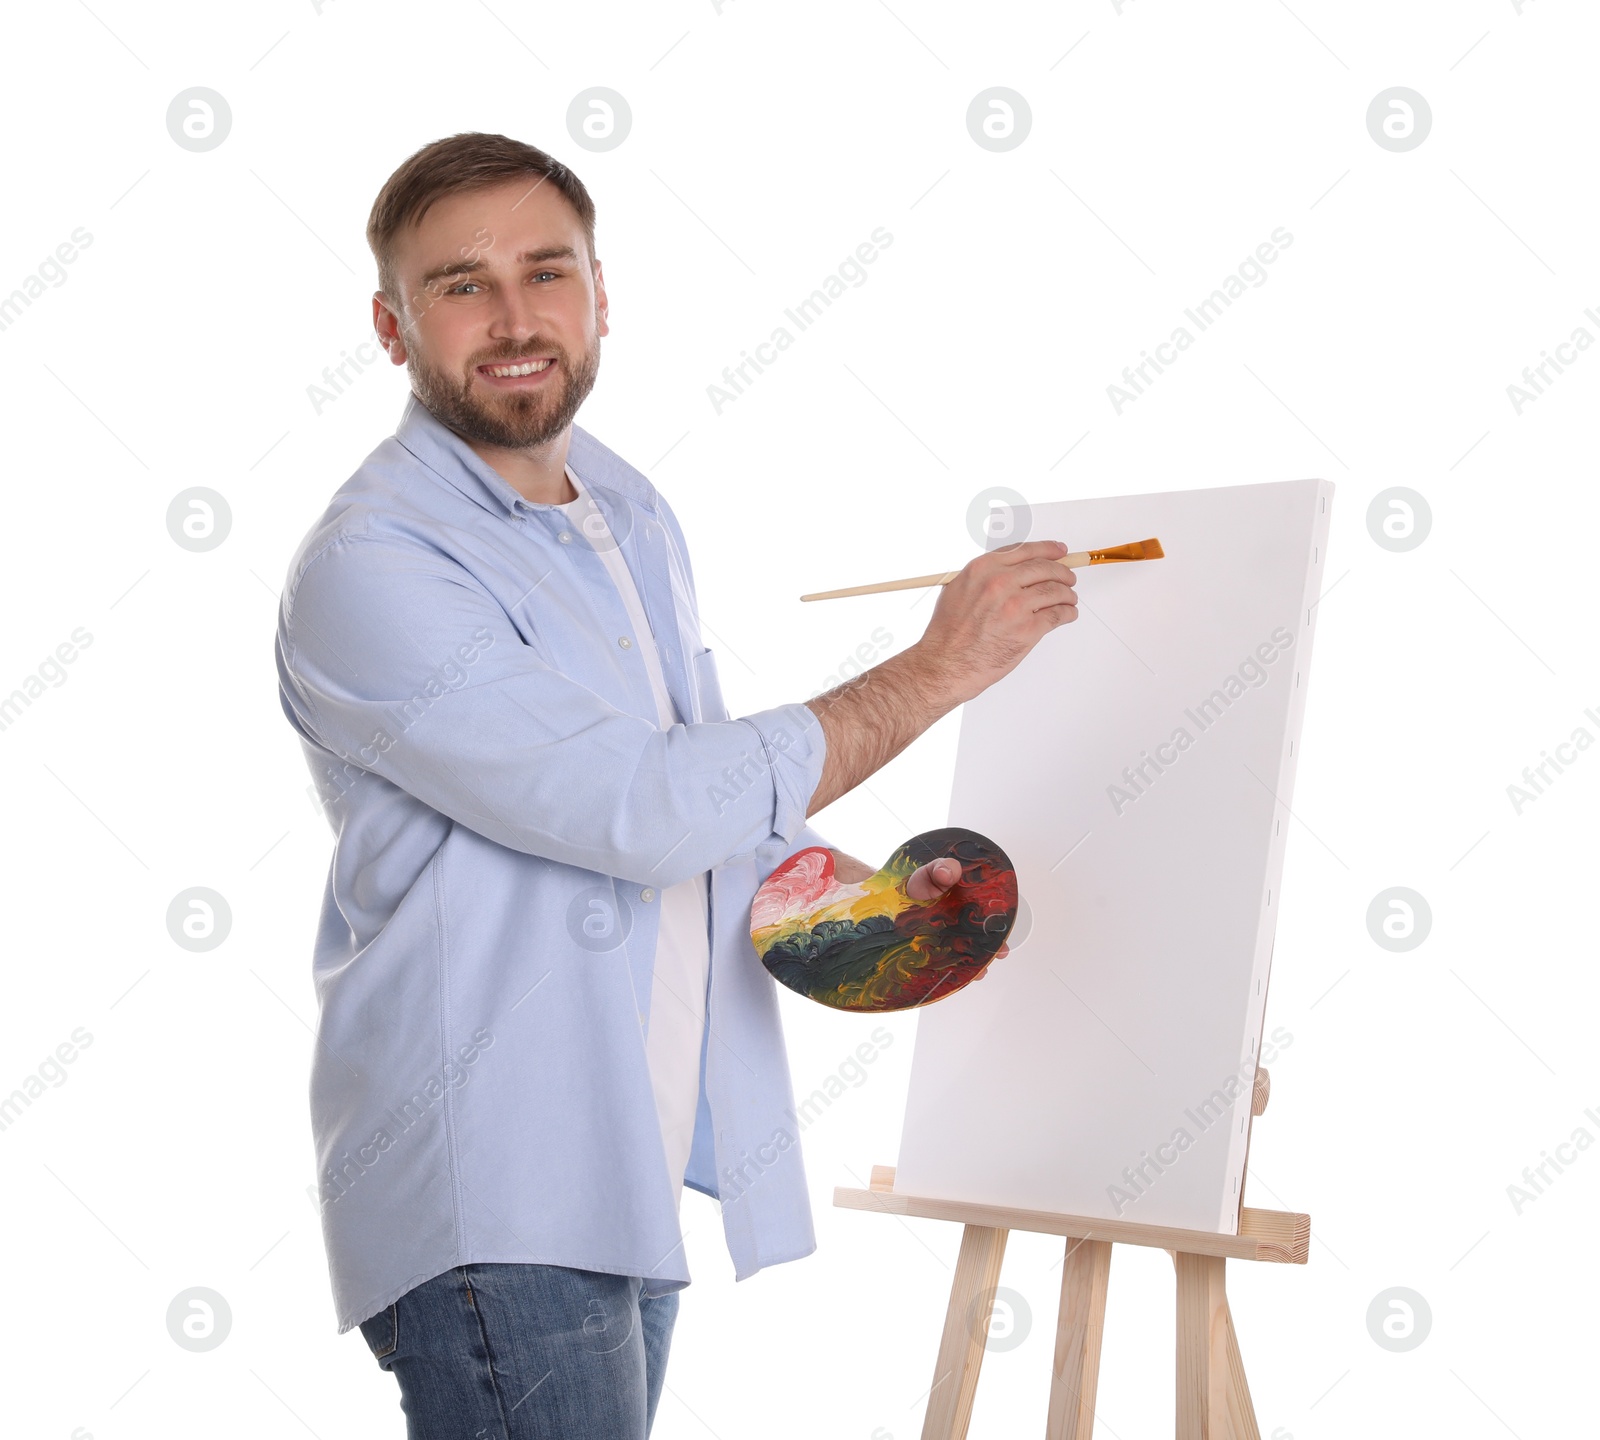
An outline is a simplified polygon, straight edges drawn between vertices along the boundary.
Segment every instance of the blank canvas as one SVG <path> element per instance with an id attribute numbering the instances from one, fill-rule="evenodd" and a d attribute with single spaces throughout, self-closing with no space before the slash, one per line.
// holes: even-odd
<path id="1" fill-rule="evenodd" d="M 1027 537 L 1064 540 L 1075 551 L 1157 536 L 1166 559 L 1079 568 L 1080 618 L 1049 633 L 1011 673 L 964 706 L 949 819 L 992 838 L 1013 860 L 1024 908 L 1011 949 L 980 982 L 920 1011 L 895 1186 L 899 1193 L 1236 1234 L 1256 1068 L 1333 485 L 1306 480 L 1034 505 Z"/>

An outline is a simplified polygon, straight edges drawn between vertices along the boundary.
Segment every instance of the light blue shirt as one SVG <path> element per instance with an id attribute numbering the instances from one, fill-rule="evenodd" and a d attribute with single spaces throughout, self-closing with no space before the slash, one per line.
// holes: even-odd
<path id="1" fill-rule="evenodd" d="M 645 1050 L 661 890 L 700 872 L 709 873 L 711 961 L 698 1109 L 686 1184 L 718 1200 L 737 1279 L 816 1249 L 775 982 L 759 961 L 748 932 L 756 888 L 787 855 L 823 840 L 804 820 L 827 750 L 819 720 L 799 701 L 729 719 L 711 650 L 702 645 L 687 546 L 672 508 L 643 475 L 582 429 L 572 428 L 568 461 L 597 502 L 637 584 L 675 706 L 690 722 L 661 729 L 641 645 L 602 557 L 559 507 L 528 502 L 412 396 L 397 428 L 339 489 L 290 562 L 275 641 L 282 708 L 300 739 L 335 841 L 313 953 L 319 1019 L 310 1090 L 320 1206 L 340 1334 L 445 1269 L 473 1262 L 539 1262 L 643 1277 L 652 1296 L 690 1283 Z"/>

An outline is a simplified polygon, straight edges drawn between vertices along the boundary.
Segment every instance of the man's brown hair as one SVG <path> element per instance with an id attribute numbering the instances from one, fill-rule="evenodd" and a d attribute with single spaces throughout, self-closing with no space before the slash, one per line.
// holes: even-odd
<path id="1" fill-rule="evenodd" d="M 420 223 L 431 205 L 452 194 L 493 186 L 512 179 L 528 178 L 530 192 L 547 181 L 556 187 L 572 207 L 584 227 L 591 263 L 594 259 L 595 206 L 583 182 L 564 164 L 538 148 L 497 133 L 467 132 L 437 140 L 415 152 L 394 171 L 377 195 L 367 223 L 366 237 L 378 265 L 379 287 L 386 299 L 397 304 L 402 301 L 392 266 L 394 241 L 403 228 Z"/>

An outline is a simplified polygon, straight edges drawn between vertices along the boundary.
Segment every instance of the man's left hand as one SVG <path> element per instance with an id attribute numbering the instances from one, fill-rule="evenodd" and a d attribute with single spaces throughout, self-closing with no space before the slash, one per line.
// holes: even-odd
<path id="1" fill-rule="evenodd" d="M 912 873 L 906 881 L 906 893 L 912 900 L 929 901 L 936 899 L 961 879 L 962 871 L 961 862 L 952 857 L 941 857 L 925 864 Z M 1004 943 L 995 955 L 996 960 L 1008 954 L 1009 945 Z M 976 977 L 982 979 L 988 972 L 987 967 Z"/>
<path id="2" fill-rule="evenodd" d="M 961 879 L 962 869 L 960 862 L 952 857 L 941 857 L 918 868 L 906 880 L 906 893 L 913 901 L 924 902 L 935 900 Z M 834 849 L 835 875 L 842 883 L 858 883 L 876 872 L 872 867 L 844 852 Z M 1009 952 L 1008 943 L 1001 946 L 993 958 L 1001 958 Z M 986 967 L 977 978 L 983 978 L 988 972 Z"/>

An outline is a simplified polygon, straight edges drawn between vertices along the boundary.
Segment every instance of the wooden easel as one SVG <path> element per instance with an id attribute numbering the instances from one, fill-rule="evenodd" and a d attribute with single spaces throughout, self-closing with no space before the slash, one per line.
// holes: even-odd
<path id="1" fill-rule="evenodd" d="M 1111 1253 L 1114 1242 L 1163 1248 L 1173 1255 L 1176 1271 L 1176 1440 L 1261 1440 L 1223 1282 L 1227 1258 L 1304 1264 L 1309 1256 L 1310 1218 L 1304 1214 L 1241 1208 L 1238 1234 L 1230 1235 L 913 1197 L 894 1193 L 894 1167 L 873 1166 L 869 1189 L 835 1188 L 835 1206 L 892 1214 L 961 1221 L 964 1229 L 921 1440 L 964 1440 L 969 1424 L 1008 1232 L 1017 1229 L 1067 1237 L 1045 1440 L 1091 1440 Z M 1252 1096 L 1251 1116 L 1263 1113 L 1269 1092 L 1268 1072 L 1258 1068 Z"/>

